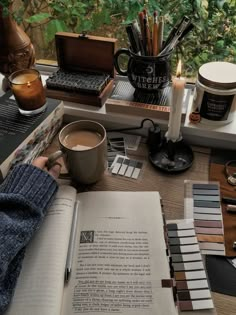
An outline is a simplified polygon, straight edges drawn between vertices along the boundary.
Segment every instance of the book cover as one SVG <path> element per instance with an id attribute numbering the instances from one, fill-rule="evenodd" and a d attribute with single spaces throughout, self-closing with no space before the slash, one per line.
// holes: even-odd
<path id="1" fill-rule="evenodd" d="M 37 115 L 29 117 L 21 115 L 18 110 L 18 106 L 10 91 L 0 97 L 0 174 L 0 180 L 4 178 L 10 169 L 16 164 L 20 162 L 29 162 L 42 152 L 48 145 L 60 127 L 61 126 L 64 109 L 63 102 L 58 100 L 47 98 L 47 107 L 45 111 Z"/>

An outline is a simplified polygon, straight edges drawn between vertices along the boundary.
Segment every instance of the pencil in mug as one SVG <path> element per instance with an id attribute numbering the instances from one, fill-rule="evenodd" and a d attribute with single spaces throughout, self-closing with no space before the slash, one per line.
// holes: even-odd
<path id="1" fill-rule="evenodd" d="M 157 11 L 154 11 L 153 16 L 153 24 L 152 41 L 152 48 L 153 48 L 152 52 L 153 56 L 157 56 L 159 52 L 158 41 L 158 24 Z"/>
<path id="2" fill-rule="evenodd" d="M 160 16 L 159 18 L 158 27 L 158 53 L 162 50 L 163 46 L 162 48 L 163 44 L 164 28 L 164 16 Z"/>
<path id="3" fill-rule="evenodd" d="M 150 30 L 148 17 L 147 10 L 145 9 L 143 10 L 144 16 L 144 27 L 146 42 L 146 55 L 150 56 L 151 54 L 152 56 L 152 52 L 151 35 Z"/>
<path id="4" fill-rule="evenodd" d="M 144 14 L 141 10 L 141 13 L 140 11 L 138 15 L 139 19 L 140 28 L 141 30 L 142 40 L 144 55 L 146 55 L 146 37 L 144 23 Z"/>

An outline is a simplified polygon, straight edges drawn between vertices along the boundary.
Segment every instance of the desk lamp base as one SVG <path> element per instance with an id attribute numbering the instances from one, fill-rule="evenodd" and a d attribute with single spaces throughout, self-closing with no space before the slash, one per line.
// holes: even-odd
<path id="1" fill-rule="evenodd" d="M 164 140 L 158 151 L 153 153 L 149 153 L 149 159 L 152 165 L 158 169 L 165 172 L 171 173 L 175 173 L 184 171 L 191 167 L 194 157 L 191 147 L 188 145 L 182 139 L 176 142 L 168 141 Z"/>

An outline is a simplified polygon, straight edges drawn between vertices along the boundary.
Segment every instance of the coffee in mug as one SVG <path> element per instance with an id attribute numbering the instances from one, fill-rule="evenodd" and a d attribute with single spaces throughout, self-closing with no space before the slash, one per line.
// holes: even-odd
<path id="1" fill-rule="evenodd" d="M 70 149 L 78 151 L 91 149 L 100 143 L 102 139 L 102 135 L 97 132 L 86 130 L 75 130 L 67 135 L 64 140 L 64 145 Z"/>
<path id="2" fill-rule="evenodd" d="M 79 183 L 86 184 L 91 184 L 97 182 L 103 175 L 107 165 L 107 153 L 106 130 L 101 124 L 90 120 L 78 120 L 67 125 L 59 132 L 59 138 L 60 150 L 49 156 L 49 165 L 61 156 L 63 156 L 66 166 L 72 179 Z"/>

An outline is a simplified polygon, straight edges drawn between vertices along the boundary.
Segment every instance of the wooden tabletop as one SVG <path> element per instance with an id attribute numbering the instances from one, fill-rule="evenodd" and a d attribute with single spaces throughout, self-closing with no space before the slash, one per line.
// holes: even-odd
<path id="1" fill-rule="evenodd" d="M 159 191 L 163 201 L 165 216 L 167 220 L 180 219 L 184 218 L 184 180 L 199 180 L 203 181 L 208 180 L 210 151 L 208 148 L 196 147 L 192 147 L 194 154 L 194 162 L 190 169 L 182 173 L 176 174 L 169 174 L 163 173 L 153 167 L 148 160 L 148 154 L 145 139 L 137 151 L 128 151 L 128 157 L 144 162 L 144 166 L 138 179 L 136 180 L 128 179 L 124 177 L 116 175 L 111 175 L 108 171 L 98 183 L 88 186 L 77 186 L 78 191 L 92 190 L 103 191 L 109 190 L 116 191 Z M 236 297 L 228 296 L 212 292 L 213 298 L 216 309 L 218 315 L 236 315 Z M 46 156 L 58 149 L 59 146 L 57 138 L 56 136 L 52 143 L 44 153 Z M 66 171 L 62 158 L 60 161 L 63 165 L 62 172 Z"/>

